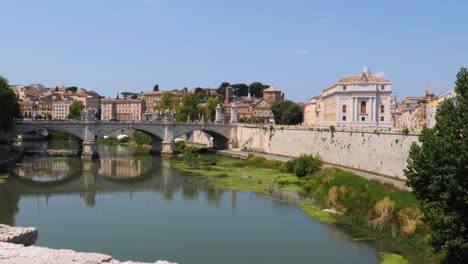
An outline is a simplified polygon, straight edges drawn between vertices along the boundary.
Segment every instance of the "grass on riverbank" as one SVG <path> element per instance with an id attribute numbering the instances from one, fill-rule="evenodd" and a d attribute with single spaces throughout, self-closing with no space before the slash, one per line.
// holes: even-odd
<path id="1" fill-rule="evenodd" d="M 183 157 L 172 157 L 174 167 L 180 170 L 196 175 L 201 175 L 205 176 L 204 180 L 212 186 L 224 189 L 241 190 L 258 192 L 263 193 L 270 193 L 276 188 L 287 190 L 300 191 L 303 182 L 295 176 L 289 173 L 278 171 L 277 167 L 281 166 L 281 162 L 264 161 L 271 166 L 264 166 L 255 157 L 248 159 L 244 161 L 231 158 L 223 155 L 209 154 L 193 154 Z M 200 178 L 195 179 L 200 180 Z"/>
<path id="2" fill-rule="evenodd" d="M 173 164 L 177 168 L 195 175 L 203 175 L 202 179 L 213 186 L 228 189 L 243 190 L 267 193 L 271 193 L 275 188 L 298 191 L 306 197 L 311 198 L 314 202 L 306 202 L 301 205 L 302 210 L 311 217 L 326 223 L 333 223 L 345 226 L 353 236 L 353 240 L 360 241 L 372 241 L 384 237 L 392 238 L 412 249 L 427 260 L 431 258 L 428 227 L 422 222 L 423 216 L 419 208 L 419 204 L 413 194 L 407 191 L 396 189 L 394 186 L 375 181 L 371 181 L 343 170 L 334 168 L 323 169 L 314 174 L 303 177 L 298 177 L 288 172 L 287 163 L 251 156 L 245 160 L 240 160 L 220 155 L 213 154 L 203 155 L 194 151 L 187 153 L 187 149 L 185 157 L 173 157 Z M 320 210 L 324 208 L 331 208 L 343 214 L 338 216 Z"/>
<path id="3" fill-rule="evenodd" d="M 0 184 L 1 184 L 5 183 L 8 177 L 8 175 L 6 174 L 0 174 Z"/>
<path id="4" fill-rule="evenodd" d="M 381 259 L 380 264 L 409 264 L 409 263 L 403 256 L 396 254 L 381 252 L 380 255 Z"/>
<path id="5" fill-rule="evenodd" d="M 329 213 L 323 211 L 313 203 L 311 202 L 305 202 L 300 204 L 300 206 L 303 211 L 309 216 L 321 222 L 327 223 L 330 224 L 337 223 L 337 218 L 334 217 Z"/>

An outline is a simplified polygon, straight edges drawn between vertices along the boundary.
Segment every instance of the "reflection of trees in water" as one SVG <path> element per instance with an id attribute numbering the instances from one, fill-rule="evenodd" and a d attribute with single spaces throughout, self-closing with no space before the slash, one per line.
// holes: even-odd
<path id="1" fill-rule="evenodd" d="M 3 223 L 12 226 L 16 225 L 15 224 L 15 214 L 20 211 L 18 206 L 20 198 L 20 194 L 6 190 L 1 189 L 8 186 L 3 186 L 0 190 L 0 223 Z"/>

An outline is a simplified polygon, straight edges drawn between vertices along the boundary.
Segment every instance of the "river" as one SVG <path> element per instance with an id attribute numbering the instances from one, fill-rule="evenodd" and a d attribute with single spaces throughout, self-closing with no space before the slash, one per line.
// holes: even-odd
<path id="1" fill-rule="evenodd" d="M 36 245 L 54 248 L 65 248 L 80 251 L 106 253 L 120 260 L 154 261 L 163 259 L 184 264 L 207 264 L 254 263 L 258 264 L 289 263 L 379 263 L 378 251 L 368 244 L 352 242 L 339 230 L 332 226 L 315 221 L 302 212 L 297 203 L 282 201 L 256 193 L 211 189 L 204 186 L 195 186 L 188 182 L 184 173 L 171 168 L 168 160 L 148 155 L 148 149 L 117 146 L 99 146 L 100 159 L 85 163 L 78 158 L 53 158 L 41 156 L 27 157 L 18 165 L 6 183 L 0 186 L 0 223 L 16 226 L 36 226 L 39 230 L 39 238 Z"/>

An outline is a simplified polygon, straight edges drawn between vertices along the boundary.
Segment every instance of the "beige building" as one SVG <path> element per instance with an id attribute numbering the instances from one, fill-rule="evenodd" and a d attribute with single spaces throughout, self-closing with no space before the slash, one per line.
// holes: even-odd
<path id="1" fill-rule="evenodd" d="M 112 120 L 125 121 L 142 121 L 142 115 L 146 109 L 145 101 L 136 99 L 103 99 L 101 102 L 101 120 L 106 121 Z"/>
<path id="2" fill-rule="evenodd" d="M 350 76 L 342 79 L 324 90 L 319 97 L 313 97 L 306 105 L 304 109 L 304 124 L 311 126 L 322 126 L 327 127 L 331 125 L 337 126 L 360 127 L 391 127 L 390 119 L 391 88 L 391 83 L 387 80 L 373 76 L 369 70 L 365 68 L 361 76 Z"/>
<path id="3" fill-rule="evenodd" d="M 52 115 L 52 119 L 57 120 L 68 120 L 69 108 L 72 103 L 71 101 L 54 101 L 52 105 L 53 111 Z"/>

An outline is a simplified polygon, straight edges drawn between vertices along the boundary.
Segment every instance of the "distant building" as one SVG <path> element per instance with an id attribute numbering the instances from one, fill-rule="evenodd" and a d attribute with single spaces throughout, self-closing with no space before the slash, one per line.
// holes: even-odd
<path id="1" fill-rule="evenodd" d="M 337 126 L 384 127 L 391 127 L 390 105 L 391 101 L 391 83 L 387 80 L 373 76 L 369 70 L 365 68 L 361 76 L 350 76 L 342 79 L 324 90 L 319 97 L 313 97 L 306 105 L 304 109 L 304 114 L 308 114 L 303 122 L 309 125 L 326 126 L 332 125 Z"/>
<path id="2" fill-rule="evenodd" d="M 243 122 L 248 120 L 253 117 L 257 118 L 259 122 L 264 123 L 274 123 L 274 116 L 270 106 L 274 103 L 282 100 L 282 92 L 276 88 L 272 86 L 263 91 L 263 97 L 252 97 L 249 90 L 248 96 L 235 101 L 235 105 L 238 110 L 238 118 L 239 122 Z M 230 121 L 231 110 L 234 102 L 234 92 L 232 87 L 227 87 L 225 91 L 225 95 L 224 110 L 223 117 L 226 122 Z"/>
<path id="3" fill-rule="evenodd" d="M 150 112 L 154 110 L 154 106 L 161 100 L 161 96 L 166 92 L 171 92 L 176 100 L 181 100 L 183 96 L 183 94 L 187 91 L 183 90 L 181 91 L 160 91 L 146 92 L 141 94 L 140 97 L 141 100 L 145 101 L 145 112 Z"/>
<path id="4" fill-rule="evenodd" d="M 52 119 L 57 120 L 68 120 L 69 108 L 72 103 L 71 101 L 54 101 L 52 104 L 53 111 L 52 118 Z"/>
<path id="5" fill-rule="evenodd" d="M 114 120 L 123 121 L 142 121 L 142 116 L 145 111 L 146 107 L 144 100 L 134 99 L 103 99 L 101 102 L 101 120 L 106 121 Z"/>

